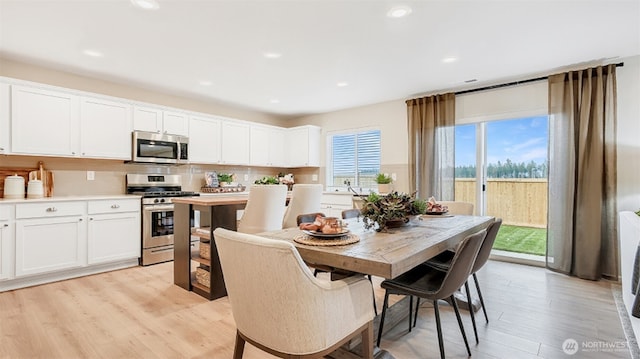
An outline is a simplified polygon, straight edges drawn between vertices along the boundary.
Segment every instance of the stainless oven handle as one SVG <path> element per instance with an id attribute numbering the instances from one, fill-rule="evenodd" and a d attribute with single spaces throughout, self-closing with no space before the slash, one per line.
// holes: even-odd
<path id="1" fill-rule="evenodd" d="M 169 251 L 173 251 L 175 249 L 173 248 L 167 248 L 165 249 L 161 249 L 151 250 L 152 253 L 157 253 Z"/>
<path id="2" fill-rule="evenodd" d="M 174 210 L 174 205 L 172 204 L 168 204 L 170 205 L 159 205 L 143 206 L 143 211 L 148 212 L 168 211 L 170 211 Z"/>

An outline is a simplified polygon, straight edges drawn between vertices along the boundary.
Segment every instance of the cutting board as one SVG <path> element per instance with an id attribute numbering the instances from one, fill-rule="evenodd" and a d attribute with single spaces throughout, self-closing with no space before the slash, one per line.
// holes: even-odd
<path id="1" fill-rule="evenodd" d="M 25 194 L 26 192 L 26 186 L 30 179 L 38 179 L 43 181 L 44 194 L 47 198 L 53 196 L 54 180 L 53 173 L 47 170 L 38 168 L 0 168 L 0 197 L 4 197 L 4 180 L 7 176 L 11 176 L 16 174 L 23 177 L 25 180 Z M 42 167 L 42 162 L 39 162 L 39 167 Z"/>
<path id="2" fill-rule="evenodd" d="M 29 172 L 28 176 L 28 180 L 41 180 L 43 184 L 44 194 L 45 197 L 49 197 L 53 196 L 53 189 L 54 181 L 53 172 L 41 168 L 40 169 Z"/>

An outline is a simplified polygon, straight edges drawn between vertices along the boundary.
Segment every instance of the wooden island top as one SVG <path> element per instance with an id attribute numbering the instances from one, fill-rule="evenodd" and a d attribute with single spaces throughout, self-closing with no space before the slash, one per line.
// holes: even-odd
<path id="1" fill-rule="evenodd" d="M 190 197 L 180 197 L 172 199 L 173 203 L 189 204 L 193 205 L 208 206 L 219 206 L 224 205 L 243 204 L 247 202 L 249 195 L 248 191 L 247 193 L 229 194 L 223 194 L 209 195 Z"/>

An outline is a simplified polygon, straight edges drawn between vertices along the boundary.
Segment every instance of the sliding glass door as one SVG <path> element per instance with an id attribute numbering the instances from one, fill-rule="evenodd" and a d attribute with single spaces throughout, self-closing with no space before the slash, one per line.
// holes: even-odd
<path id="1" fill-rule="evenodd" d="M 456 126 L 456 185 L 455 200 L 474 202 L 476 215 L 488 215 L 503 218 L 503 227 L 493 249 L 538 255 L 544 255 L 546 250 L 547 184 L 548 157 L 547 153 L 548 139 L 548 116 L 539 116 L 507 120 L 493 121 L 467 125 Z"/>

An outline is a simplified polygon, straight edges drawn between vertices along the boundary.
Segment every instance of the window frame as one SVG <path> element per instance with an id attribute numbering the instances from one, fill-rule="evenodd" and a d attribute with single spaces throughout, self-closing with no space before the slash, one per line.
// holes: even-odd
<path id="1" fill-rule="evenodd" d="M 343 184 L 337 185 L 333 185 L 333 140 L 334 136 L 349 135 L 357 135 L 364 132 L 377 131 L 380 133 L 380 161 L 378 170 L 381 171 L 382 165 L 382 154 L 383 132 L 380 127 L 360 127 L 350 129 L 340 130 L 327 132 L 326 139 L 326 145 L 325 182 L 327 191 L 343 191 L 347 190 L 348 186 Z M 359 183 L 351 183 L 351 186 L 360 193 L 367 192 L 376 191 L 376 187 L 361 187 Z M 356 162 L 356 172 L 358 168 Z"/>

